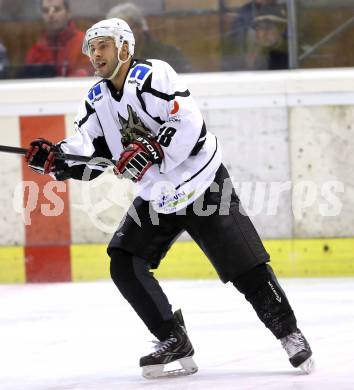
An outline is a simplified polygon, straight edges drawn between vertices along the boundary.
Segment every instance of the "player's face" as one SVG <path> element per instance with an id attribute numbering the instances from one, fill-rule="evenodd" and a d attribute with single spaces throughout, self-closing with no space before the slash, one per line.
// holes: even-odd
<path id="1" fill-rule="evenodd" d="M 100 37 L 93 39 L 89 42 L 89 46 L 90 58 L 95 70 L 96 75 L 103 78 L 107 78 L 111 76 L 117 66 L 118 62 L 117 54 L 118 50 L 113 39 L 104 37 Z"/>
<path id="2" fill-rule="evenodd" d="M 63 0 L 42 0 L 42 17 L 47 29 L 49 33 L 54 33 L 62 31 L 66 27 L 70 17 L 70 11 L 66 8 Z"/>

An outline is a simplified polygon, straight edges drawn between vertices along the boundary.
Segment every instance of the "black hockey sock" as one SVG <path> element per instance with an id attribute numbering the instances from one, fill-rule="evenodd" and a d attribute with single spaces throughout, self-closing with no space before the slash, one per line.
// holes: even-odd
<path id="1" fill-rule="evenodd" d="M 175 324 L 171 307 L 166 296 L 162 290 L 158 282 L 149 271 L 149 266 L 147 262 L 124 251 L 117 249 L 111 250 L 111 261 L 110 270 L 112 279 L 123 296 L 130 304 L 151 332 L 160 340 L 165 340 L 169 335 Z"/>
<path id="2" fill-rule="evenodd" d="M 246 299 L 251 303 L 258 316 L 268 329 L 273 333 L 275 337 L 279 339 L 288 335 L 297 329 L 296 320 L 292 309 L 283 290 L 280 286 L 272 269 L 268 264 L 261 264 L 232 281 L 234 285 L 240 292 L 244 294 Z"/>

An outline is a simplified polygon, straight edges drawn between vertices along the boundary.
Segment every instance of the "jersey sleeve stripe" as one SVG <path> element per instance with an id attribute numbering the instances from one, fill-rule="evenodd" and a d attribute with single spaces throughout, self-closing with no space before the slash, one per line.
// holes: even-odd
<path id="1" fill-rule="evenodd" d="M 206 134 L 207 134 L 205 122 L 203 122 L 203 124 L 199 138 L 192 150 L 190 154 L 192 156 L 196 156 L 199 152 L 203 146 L 206 140 Z"/>
<path id="2" fill-rule="evenodd" d="M 95 114 L 95 110 L 86 100 L 85 105 L 85 106 L 87 113 L 77 124 L 78 127 L 81 127 L 89 118 L 94 112 Z"/>
<path id="3" fill-rule="evenodd" d="M 158 117 L 154 117 L 147 111 L 145 102 L 144 101 L 141 95 L 142 93 L 141 91 L 137 90 L 136 95 L 137 93 L 137 98 L 138 98 L 140 103 L 143 110 L 146 114 L 160 125 L 161 125 L 165 122 L 160 118 Z"/>
<path id="4" fill-rule="evenodd" d="M 218 148 L 218 145 L 216 137 L 215 138 L 216 144 L 215 149 L 211 157 L 207 163 L 198 171 L 188 179 L 183 182 L 176 187 L 175 189 L 177 190 L 183 185 L 186 183 L 190 182 L 192 180 L 202 172 L 211 162 L 214 158 Z"/>
<path id="5" fill-rule="evenodd" d="M 172 94 L 167 94 L 159 91 L 153 88 L 152 88 L 151 84 L 152 78 L 152 74 L 150 74 L 143 86 L 142 88 L 142 92 L 146 92 L 151 94 L 156 97 L 160 98 L 167 101 L 171 101 L 175 99 L 176 96 L 186 97 L 190 96 L 190 92 L 188 89 L 184 91 L 177 91 Z"/>

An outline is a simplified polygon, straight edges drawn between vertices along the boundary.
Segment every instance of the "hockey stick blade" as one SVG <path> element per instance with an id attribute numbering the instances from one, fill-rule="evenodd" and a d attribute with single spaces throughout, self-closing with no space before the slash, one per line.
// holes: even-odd
<path id="1" fill-rule="evenodd" d="M 77 155 L 61 153 L 59 154 L 55 154 L 57 159 L 68 161 L 87 163 L 89 163 L 92 165 L 96 165 L 106 167 L 110 165 L 115 165 L 116 161 L 114 160 L 101 161 L 99 163 L 95 163 L 93 157 L 89 157 L 80 155 Z M 4 145 L 0 145 L 0 152 L 2 152 L 22 155 L 26 155 L 26 154 L 28 150 L 24 148 L 18 147 L 8 146 Z"/>

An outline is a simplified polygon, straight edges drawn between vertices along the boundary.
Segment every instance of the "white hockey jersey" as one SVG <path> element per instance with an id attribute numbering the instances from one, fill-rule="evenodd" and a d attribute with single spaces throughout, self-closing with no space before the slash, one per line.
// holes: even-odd
<path id="1" fill-rule="evenodd" d="M 77 131 L 74 135 L 66 139 L 60 144 L 62 150 L 66 153 L 113 159 L 118 159 L 122 151 L 121 134 L 122 125 L 132 120 L 140 120 L 143 126 L 156 136 L 164 152 L 164 157 L 160 166 L 154 165 L 147 171 L 140 182 L 136 183 L 136 195 L 151 201 L 155 210 L 161 213 L 170 213 L 178 211 L 191 203 L 209 187 L 221 162 L 221 153 L 220 146 L 215 136 L 206 130 L 201 113 L 187 88 L 182 83 L 175 71 L 165 62 L 157 60 L 138 61 L 134 60 L 129 70 L 122 90 L 117 91 L 110 81 L 102 80 L 94 85 L 83 102 L 75 122 Z M 71 166 L 79 163 L 70 163 Z"/>

